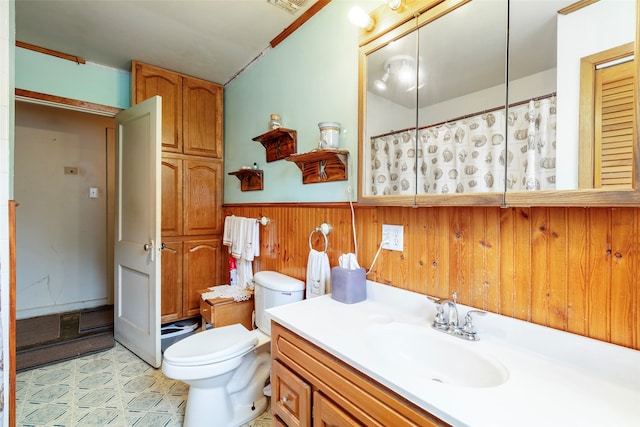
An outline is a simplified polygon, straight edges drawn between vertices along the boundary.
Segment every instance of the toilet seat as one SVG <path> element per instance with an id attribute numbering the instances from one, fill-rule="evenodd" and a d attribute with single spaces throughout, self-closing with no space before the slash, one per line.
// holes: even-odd
<path id="1" fill-rule="evenodd" d="M 164 361 L 177 366 L 195 366 L 222 362 L 242 355 L 253 349 L 258 344 L 258 337 L 239 323 L 227 326 L 211 329 L 188 337 L 170 346 L 164 353 Z"/>

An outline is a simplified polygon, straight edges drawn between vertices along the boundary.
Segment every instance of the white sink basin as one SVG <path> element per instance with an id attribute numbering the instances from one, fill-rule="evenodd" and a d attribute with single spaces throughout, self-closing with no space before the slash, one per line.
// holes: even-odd
<path id="1" fill-rule="evenodd" d="M 482 354 L 473 348 L 477 343 L 465 341 L 434 330 L 428 325 L 421 326 L 407 323 L 390 322 L 385 324 L 371 324 L 364 333 L 367 345 L 371 348 L 373 357 L 378 358 L 385 363 L 391 363 L 406 371 L 407 375 L 420 377 L 426 381 L 464 387 L 494 387 L 502 384 L 509 379 L 508 370 L 494 357 Z"/>

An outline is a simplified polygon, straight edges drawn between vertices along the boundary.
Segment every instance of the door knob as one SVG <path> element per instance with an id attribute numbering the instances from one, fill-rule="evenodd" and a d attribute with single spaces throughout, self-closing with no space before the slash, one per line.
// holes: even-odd
<path id="1" fill-rule="evenodd" d="M 151 262 L 155 262 L 155 252 L 153 249 L 155 245 L 153 240 L 151 240 L 151 242 L 143 245 L 143 248 L 145 252 L 150 252 L 150 260 Z"/>

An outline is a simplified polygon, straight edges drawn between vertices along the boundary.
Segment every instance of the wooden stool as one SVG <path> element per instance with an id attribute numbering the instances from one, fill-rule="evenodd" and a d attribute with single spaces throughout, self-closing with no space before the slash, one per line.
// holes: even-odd
<path id="1" fill-rule="evenodd" d="M 201 295 L 210 291 L 206 289 L 197 291 L 199 295 L 200 303 L 200 314 L 202 317 L 202 331 L 206 330 L 206 324 L 210 324 L 214 327 L 218 327 L 240 323 L 249 330 L 253 330 L 253 312 L 254 308 L 253 293 L 250 299 L 243 301 L 237 302 L 232 298 L 218 298 L 203 300 Z"/>

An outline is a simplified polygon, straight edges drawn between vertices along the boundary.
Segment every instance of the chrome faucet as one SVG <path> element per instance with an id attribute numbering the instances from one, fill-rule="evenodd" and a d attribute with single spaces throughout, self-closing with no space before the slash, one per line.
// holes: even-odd
<path id="1" fill-rule="evenodd" d="M 452 297 L 453 301 L 448 299 L 442 299 L 428 298 L 436 303 L 436 314 L 432 324 L 432 327 L 440 331 L 445 332 L 460 338 L 473 341 L 478 341 L 477 333 L 472 322 L 472 314 L 485 315 L 486 312 L 478 310 L 470 310 L 466 313 L 464 325 L 460 328 L 459 321 L 457 303 L 457 293 L 453 292 Z M 445 308 L 449 309 L 445 317 Z"/>
<path id="2" fill-rule="evenodd" d="M 436 329 L 443 330 L 447 330 L 450 328 L 458 328 L 458 315 L 456 302 L 457 298 L 457 293 L 453 291 L 452 297 L 453 301 L 447 299 L 441 300 L 437 300 L 436 303 L 438 304 L 437 309 L 437 313 L 433 323 L 433 325 Z M 444 311 L 445 307 L 449 307 L 446 319 Z"/>

